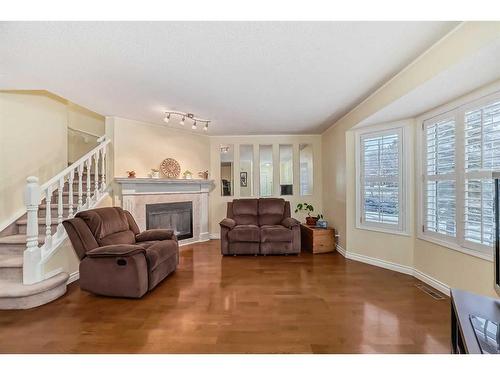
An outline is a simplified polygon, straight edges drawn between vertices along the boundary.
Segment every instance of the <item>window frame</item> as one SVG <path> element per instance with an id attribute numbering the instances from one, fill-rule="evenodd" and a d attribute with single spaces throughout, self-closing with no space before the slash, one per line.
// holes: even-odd
<path id="1" fill-rule="evenodd" d="M 279 180 L 278 178 L 279 196 L 282 197 L 291 197 L 295 195 L 295 175 L 294 171 L 295 167 L 295 162 L 294 157 L 295 151 L 293 143 L 278 143 L 278 154 Z M 291 151 L 290 156 L 290 161 L 291 169 L 290 167 L 291 177 L 291 184 L 282 184 L 281 178 L 282 176 L 282 147 L 289 147 Z M 292 185 L 292 194 L 282 194 L 281 189 L 283 185 Z"/>
<path id="2" fill-rule="evenodd" d="M 312 142 L 303 143 L 302 141 L 297 144 L 297 149 L 298 153 L 297 158 L 297 167 L 298 165 L 297 172 L 298 170 L 297 187 L 298 191 L 297 195 L 301 197 L 310 197 L 314 195 L 315 191 L 315 183 L 314 179 L 315 171 L 314 173 L 315 163 L 314 158 L 315 152 L 314 147 Z M 302 157 L 303 149 L 299 148 L 303 145 L 306 147 L 310 147 L 311 151 L 311 168 L 306 168 L 307 172 L 307 176 L 311 183 L 307 183 L 308 187 L 308 193 L 303 192 L 307 189 L 302 189 L 303 184 L 302 183 L 302 178 L 304 177 L 302 171 L 302 161 L 301 163 Z"/>
<path id="3" fill-rule="evenodd" d="M 489 246 L 470 241 L 465 239 L 465 223 L 464 219 L 465 205 L 465 182 L 469 176 L 475 179 L 493 178 L 493 170 L 465 171 L 465 113 L 482 107 L 500 100 L 500 92 L 496 91 L 492 93 L 477 93 L 440 107 L 427 114 L 421 116 L 417 119 L 419 135 L 417 139 L 417 175 L 420 181 L 417 185 L 417 238 L 467 254 L 487 260 L 493 261 L 493 246 Z M 426 182 L 425 158 L 426 152 L 426 124 L 433 123 L 442 119 L 454 117 L 455 123 L 455 164 L 456 210 L 455 214 L 456 228 L 456 237 L 427 231 L 425 227 L 425 218 L 426 212 L 424 187 Z"/>
<path id="4" fill-rule="evenodd" d="M 355 220 L 357 229 L 374 231 L 406 236 L 410 236 L 410 206 L 408 188 L 411 179 L 411 175 L 409 165 L 409 136 L 410 130 L 407 122 L 395 122 L 397 123 L 382 124 L 359 129 L 355 133 L 355 176 L 356 198 L 356 211 Z M 398 149 L 399 163 L 398 177 L 399 191 L 399 219 L 397 225 L 380 223 L 368 223 L 362 219 L 364 218 L 364 199 L 362 199 L 363 188 L 362 179 L 362 140 L 368 137 L 375 137 L 394 133 L 398 133 L 400 145 Z"/>

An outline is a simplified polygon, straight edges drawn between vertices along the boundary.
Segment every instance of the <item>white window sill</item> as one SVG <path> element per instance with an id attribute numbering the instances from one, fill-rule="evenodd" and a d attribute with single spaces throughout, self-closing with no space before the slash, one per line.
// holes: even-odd
<path id="1" fill-rule="evenodd" d="M 379 232 L 387 234 L 404 236 L 406 237 L 410 237 L 411 235 L 412 234 L 406 231 L 401 231 L 396 229 L 392 229 L 379 227 L 360 224 L 358 224 L 357 226 L 356 224 L 356 229 L 363 230 Z"/>
<path id="2" fill-rule="evenodd" d="M 482 252 L 466 248 L 455 243 L 450 242 L 438 239 L 420 232 L 417 237 L 419 239 L 439 245 L 456 251 L 488 261 L 493 262 L 493 254 L 486 254 Z"/>

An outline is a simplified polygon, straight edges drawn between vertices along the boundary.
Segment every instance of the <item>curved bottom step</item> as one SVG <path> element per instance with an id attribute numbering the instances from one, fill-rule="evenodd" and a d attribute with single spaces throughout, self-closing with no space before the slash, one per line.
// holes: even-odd
<path id="1" fill-rule="evenodd" d="M 69 277 L 68 273 L 62 272 L 52 277 L 32 285 L 24 285 L 18 281 L 4 280 L 0 280 L 0 309 L 6 310 L 27 309 L 43 305 L 52 301 L 58 298 L 66 293 L 66 284 Z"/>

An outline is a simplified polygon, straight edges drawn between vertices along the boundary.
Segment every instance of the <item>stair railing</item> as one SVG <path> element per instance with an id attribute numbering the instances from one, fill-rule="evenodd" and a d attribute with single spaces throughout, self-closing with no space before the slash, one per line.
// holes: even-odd
<path id="1" fill-rule="evenodd" d="M 40 186 L 37 177 L 32 176 L 28 177 L 24 197 L 27 211 L 26 246 L 23 261 L 23 284 L 31 284 L 44 280 L 42 267 L 45 261 L 66 237 L 66 233 L 62 225 L 64 219 L 73 217 L 77 212 L 93 207 L 105 191 L 106 187 L 106 153 L 110 141 L 103 136 L 97 140 L 99 145 L 45 183 Z M 39 219 L 38 214 L 39 206 L 45 198 L 45 238 L 43 246 L 39 246 Z M 64 213 L 64 205 L 63 198 L 65 184 L 67 183 L 67 203 L 68 211 L 66 217 Z M 54 197 L 57 197 L 57 218 L 52 218 L 52 204 Z M 52 224 L 57 224 L 57 231 L 52 235 Z M 84 180 L 86 185 L 85 193 L 83 187 Z M 90 189 L 93 181 L 94 188 Z M 76 203 L 73 196 L 77 196 Z"/>

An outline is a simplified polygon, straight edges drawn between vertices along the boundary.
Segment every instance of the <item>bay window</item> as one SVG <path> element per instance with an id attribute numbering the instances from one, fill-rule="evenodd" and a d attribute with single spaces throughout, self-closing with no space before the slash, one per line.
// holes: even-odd
<path id="1" fill-rule="evenodd" d="M 422 196 L 423 200 L 422 231 L 423 236 L 434 237 L 460 247 L 488 255 L 492 254 L 492 248 L 494 240 L 494 191 L 491 171 L 500 169 L 500 98 L 497 94 L 473 103 L 464 105 L 446 113 L 424 121 L 422 125 L 423 135 L 423 179 Z"/>

